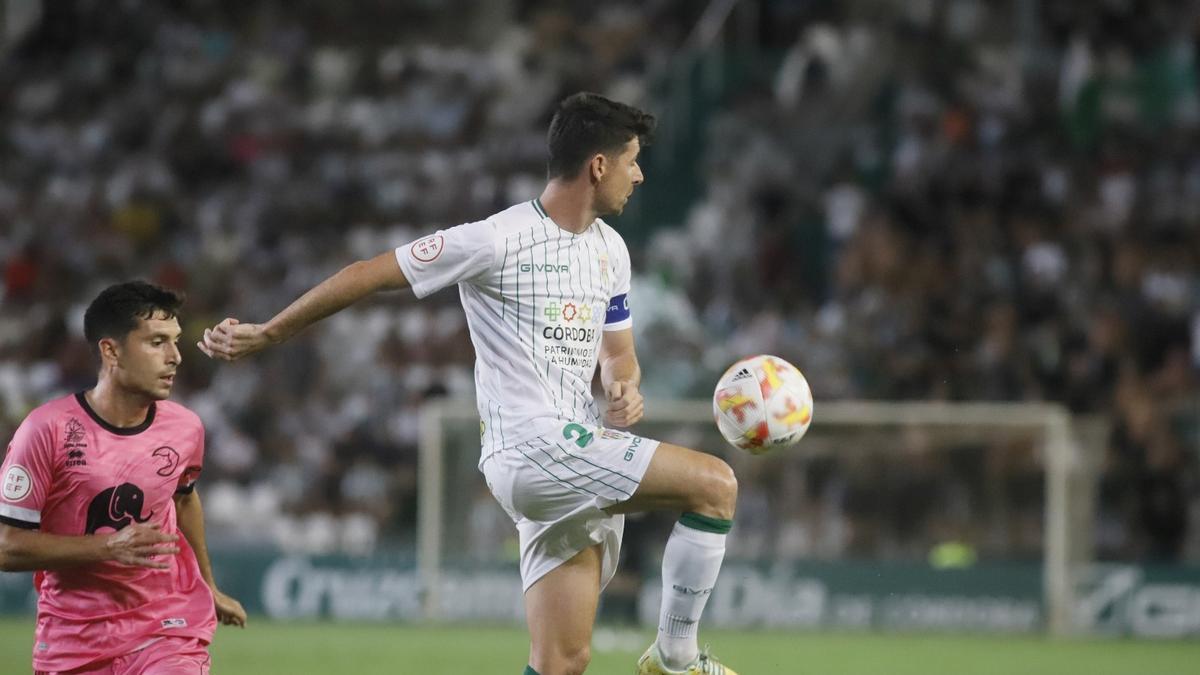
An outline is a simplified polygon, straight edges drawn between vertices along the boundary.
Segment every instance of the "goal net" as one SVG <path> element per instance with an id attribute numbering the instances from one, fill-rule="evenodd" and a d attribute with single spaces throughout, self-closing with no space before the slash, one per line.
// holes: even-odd
<path id="1" fill-rule="evenodd" d="M 1029 631 L 1071 632 L 1073 591 L 1091 558 L 1092 499 L 1089 438 L 1060 406 L 1049 404 L 818 401 L 814 424 L 799 445 L 756 457 L 730 447 L 717 435 L 709 401 L 649 401 L 637 434 L 718 454 L 732 465 L 739 480 L 738 510 L 721 578 L 706 611 L 705 625 Z M 425 617 L 432 620 L 516 620 L 522 615 L 516 530 L 488 491 L 476 467 L 479 456 L 478 417 L 471 402 L 439 401 L 424 408 L 419 470 L 418 567 Z M 621 571 L 607 589 L 600 619 L 656 622 L 659 595 L 658 566 L 670 516 L 628 519 Z"/>

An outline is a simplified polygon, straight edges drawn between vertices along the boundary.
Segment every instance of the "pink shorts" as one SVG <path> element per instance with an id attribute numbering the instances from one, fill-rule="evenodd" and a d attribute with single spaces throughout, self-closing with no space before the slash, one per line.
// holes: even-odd
<path id="1" fill-rule="evenodd" d="M 35 671 L 35 675 L 209 675 L 211 662 L 205 643 L 195 638 L 163 636 L 159 638 L 144 648 L 112 659 L 91 664 L 82 668 L 60 673 L 45 671 Z"/>

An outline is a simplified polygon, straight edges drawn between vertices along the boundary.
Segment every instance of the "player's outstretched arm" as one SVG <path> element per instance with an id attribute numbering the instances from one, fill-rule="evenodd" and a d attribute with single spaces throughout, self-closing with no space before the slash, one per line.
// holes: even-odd
<path id="1" fill-rule="evenodd" d="M 198 348 L 211 358 L 231 361 L 256 352 L 268 346 L 283 342 L 310 325 L 345 308 L 367 296 L 382 290 L 397 290 L 410 285 L 397 261 L 394 252 L 388 251 L 369 260 L 359 261 L 344 268 L 303 295 L 265 324 L 242 323 L 233 318 L 227 318 L 216 326 L 205 330 L 202 341 L 197 343 Z"/>
<path id="2" fill-rule="evenodd" d="M 177 554 L 180 550 L 174 543 L 179 536 L 162 532 L 158 523 L 143 523 L 129 525 L 114 534 L 96 535 L 56 535 L 0 524 L 0 571 L 54 570 L 107 561 L 113 561 L 128 565 L 167 570 L 171 565 L 165 557 Z"/>
<path id="3" fill-rule="evenodd" d="M 601 338 L 600 361 L 601 380 L 609 405 L 605 418 L 606 423 L 618 427 L 629 427 L 641 420 L 644 414 L 644 401 L 640 391 L 641 372 L 636 354 L 632 328 L 619 330 L 606 331 Z"/>
<path id="4" fill-rule="evenodd" d="M 202 576 L 213 594 L 217 619 L 223 624 L 244 627 L 246 622 L 246 612 L 238 600 L 220 591 L 217 587 L 207 549 L 202 506 L 198 491 L 194 489 L 188 493 L 175 495 L 174 499 L 176 506 L 178 527 L 193 550 Z"/>

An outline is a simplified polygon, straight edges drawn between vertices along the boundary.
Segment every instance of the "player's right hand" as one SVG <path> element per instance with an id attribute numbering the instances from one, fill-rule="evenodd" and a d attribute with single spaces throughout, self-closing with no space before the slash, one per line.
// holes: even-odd
<path id="1" fill-rule="evenodd" d="M 232 361 L 261 350 L 271 343 L 262 324 L 241 323 L 236 318 L 227 318 L 212 328 L 205 329 L 202 341 L 197 343 L 197 347 L 210 358 Z"/>
<path id="2" fill-rule="evenodd" d="M 171 556 L 180 552 L 179 547 L 173 543 L 179 539 L 178 535 L 161 532 L 161 523 L 136 523 L 128 526 L 107 537 L 105 545 L 112 559 L 123 564 L 158 569 L 169 569 L 170 563 L 162 556 Z"/>

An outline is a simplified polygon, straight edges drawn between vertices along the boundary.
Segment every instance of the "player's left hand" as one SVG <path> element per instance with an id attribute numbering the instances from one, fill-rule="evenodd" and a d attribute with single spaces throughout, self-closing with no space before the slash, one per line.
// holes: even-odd
<path id="1" fill-rule="evenodd" d="M 605 417 L 606 425 L 617 427 L 629 427 L 641 420 L 644 414 L 644 400 L 636 383 L 626 381 L 615 381 L 606 386 L 606 394 L 609 405 Z"/>
<path id="2" fill-rule="evenodd" d="M 218 590 L 213 589 L 213 593 L 215 605 L 216 615 L 219 622 L 224 625 L 231 625 L 245 628 L 247 615 L 243 607 L 240 602 L 228 595 Z"/>
<path id="3" fill-rule="evenodd" d="M 264 326 L 260 324 L 242 323 L 234 318 L 227 318 L 214 327 L 205 329 L 201 341 L 197 343 L 197 347 L 210 358 L 233 361 L 261 350 L 271 344 Z"/>

